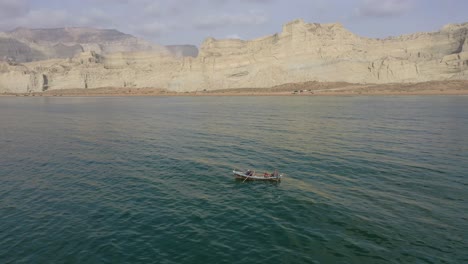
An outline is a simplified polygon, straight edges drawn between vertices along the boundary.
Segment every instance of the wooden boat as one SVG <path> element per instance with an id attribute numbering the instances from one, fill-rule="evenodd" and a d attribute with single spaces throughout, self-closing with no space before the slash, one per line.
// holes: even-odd
<path id="1" fill-rule="evenodd" d="M 283 176 L 283 174 L 281 174 L 276 171 L 270 174 L 271 173 L 257 173 L 254 171 L 248 170 L 242 171 L 244 170 L 238 170 L 234 169 L 233 172 L 234 175 L 237 180 L 248 181 L 271 181 L 280 182 Z"/>

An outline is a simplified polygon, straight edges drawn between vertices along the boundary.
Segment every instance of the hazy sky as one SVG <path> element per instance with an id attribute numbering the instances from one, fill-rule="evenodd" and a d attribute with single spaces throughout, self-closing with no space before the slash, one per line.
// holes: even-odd
<path id="1" fill-rule="evenodd" d="M 340 22 L 348 29 L 362 36 L 381 37 L 424 31 L 434 31 L 449 23 L 468 22 L 468 0 L 152 0 L 4 0 L 0 0 L 0 30 L 9 30 L 20 26 L 38 28 L 77 26 L 86 26 L 104 28 L 113 28 L 162 44 L 192 44 L 199 45 L 206 37 L 225 38 L 229 37 L 249 39 L 279 32 L 282 24 L 297 18 L 302 18 L 308 22 L 317 22 L 321 23 Z"/>

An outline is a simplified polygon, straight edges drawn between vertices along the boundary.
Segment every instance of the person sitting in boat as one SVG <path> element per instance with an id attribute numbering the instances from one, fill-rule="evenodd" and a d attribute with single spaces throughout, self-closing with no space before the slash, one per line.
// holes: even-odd
<path id="1" fill-rule="evenodd" d="M 245 174 L 245 175 L 250 176 L 252 175 L 252 171 L 251 170 L 247 170 Z"/>
<path id="2" fill-rule="evenodd" d="M 265 179 L 266 178 L 272 177 L 270 176 L 272 175 L 266 172 L 264 174 Z"/>

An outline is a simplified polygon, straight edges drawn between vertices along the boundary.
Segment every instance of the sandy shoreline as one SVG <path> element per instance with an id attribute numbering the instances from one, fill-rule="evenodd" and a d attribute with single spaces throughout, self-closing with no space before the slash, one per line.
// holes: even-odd
<path id="1" fill-rule="evenodd" d="M 26 93 L 4 93 L 0 95 L 13 97 L 18 96 L 22 97 L 26 96 L 31 97 L 89 97 L 154 96 L 379 96 L 418 95 L 468 95 L 468 81 L 458 80 L 444 81 L 402 84 L 362 84 L 340 83 L 323 83 L 317 82 L 295 83 L 281 85 L 269 88 L 246 88 L 219 90 L 213 91 L 178 92 L 168 91 L 155 88 L 111 88 L 79 89 L 53 90 L 44 92 Z"/>

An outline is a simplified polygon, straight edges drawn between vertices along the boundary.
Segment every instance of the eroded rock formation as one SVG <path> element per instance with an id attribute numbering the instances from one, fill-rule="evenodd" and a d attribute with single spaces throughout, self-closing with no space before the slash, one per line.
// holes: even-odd
<path id="1" fill-rule="evenodd" d="M 152 87 L 178 91 L 214 90 L 226 88 L 243 88 L 268 87 L 285 83 L 313 81 L 333 82 L 370 83 L 419 82 L 437 80 L 468 79 L 468 23 L 448 25 L 437 32 L 429 33 L 419 33 L 383 39 L 364 38 L 351 33 L 339 24 L 309 24 L 299 19 L 284 25 L 281 33 L 249 41 L 235 40 L 216 40 L 210 37 L 203 43 L 197 57 L 183 57 L 154 51 L 105 53 L 87 48 L 88 51 L 69 59 L 46 60 L 19 64 L 11 62 L 0 63 L 0 92 L 17 92 L 42 91 L 46 85 L 47 89 L 118 87 Z"/>

